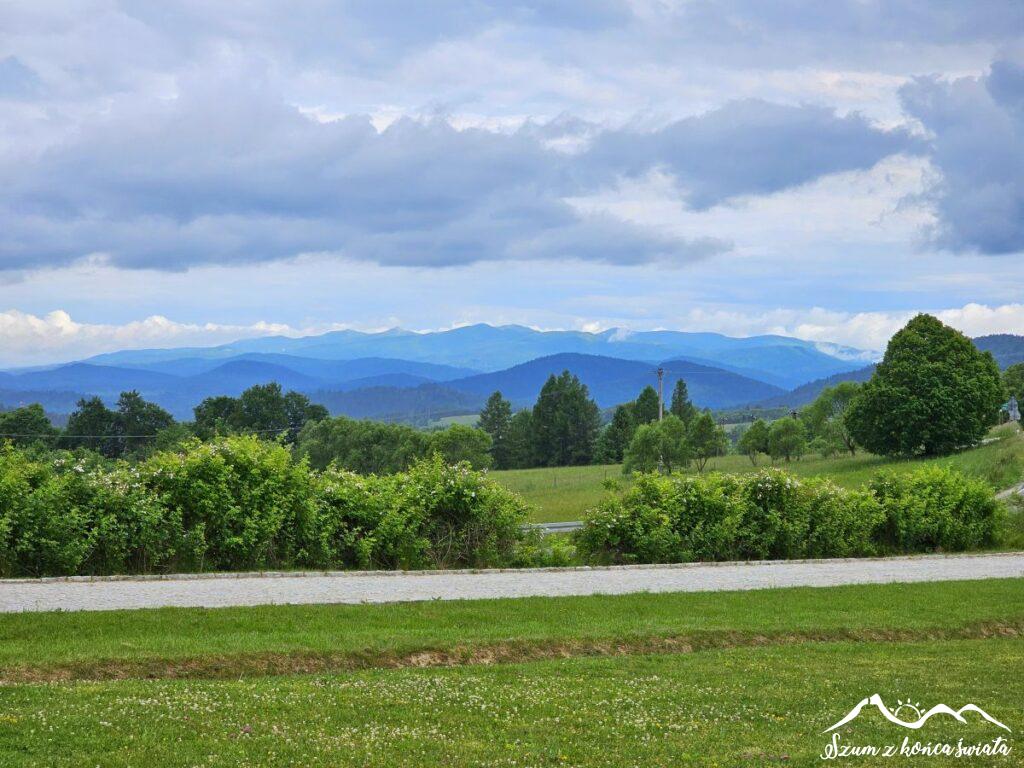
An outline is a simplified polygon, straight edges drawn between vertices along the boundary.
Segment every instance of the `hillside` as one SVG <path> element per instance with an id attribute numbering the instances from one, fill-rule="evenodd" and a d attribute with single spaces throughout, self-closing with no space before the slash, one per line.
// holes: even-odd
<path id="1" fill-rule="evenodd" d="M 609 407 L 634 399 L 645 385 L 657 385 L 656 364 L 593 355 L 573 354 L 558 354 L 537 359 L 502 371 L 465 378 L 447 383 L 450 388 L 484 397 L 497 390 L 519 407 L 532 404 L 548 376 L 568 370 L 579 377 L 600 407 Z M 666 399 L 679 378 L 686 380 L 692 401 L 700 407 L 721 408 L 781 393 L 781 388 L 724 370 L 680 360 L 664 362 Z"/>
<path id="2" fill-rule="evenodd" d="M 480 324 L 443 331 L 419 333 L 396 329 L 375 334 L 348 330 L 307 337 L 268 337 L 244 340 L 216 347 L 151 350 L 128 350 L 96 356 L 87 363 L 173 372 L 177 360 L 189 360 L 190 372 L 197 373 L 195 359 L 222 361 L 242 357 L 280 364 L 300 371 L 294 361 L 280 361 L 279 357 L 317 359 L 322 362 L 374 358 L 389 358 L 431 365 L 494 372 L 552 354 L 577 353 L 648 362 L 682 358 L 714 367 L 722 367 L 784 387 L 793 387 L 811 380 L 860 367 L 866 355 L 863 351 L 775 335 L 767 335 L 739 338 L 720 334 L 671 331 L 632 332 L 619 328 L 596 333 L 577 331 L 541 331 L 516 325 L 496 326 Z M 441 382 L 467 375 L 435 370 L 366 372 L 366 376 L 389 372 L 403 372 Z M 301 371 L 309 375 L 321 375 L 311 370 Z"/>
<path id="3" fill-rule="evenodd" d="M 854 371 L 839 374 L 807 383 L 788 392 L 759 401 L 752 405 L 763 408 L 783 407 L 798 408 L 814 401 L 823 390 L 844 381 L 864 382 L 870 379 L 876 366 L 873 364 Z"/>
<path id="4" fill-rule="evenodd" d="M 1002 369 L 1014 364 L 1024 362 L 1024 336 L 1009 334 L 995 334 L 973 338 L 975 344 L 980 350 L 991 352 Z"/>

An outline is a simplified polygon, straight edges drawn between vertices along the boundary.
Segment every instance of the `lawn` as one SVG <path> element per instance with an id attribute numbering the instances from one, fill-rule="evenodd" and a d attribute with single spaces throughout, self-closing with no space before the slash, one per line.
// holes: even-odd
<path id="1" fill-rule="evenodd" d="M 880 470 L 910 471 L 926 464 L 948 466 L 989 482 L 994 489 L 1001 489 L 1024 479 L 1024 434 L 1013 426 L 992 430 L 990 443 L 946 457 L 933 459 L 889 459 L 860 452 L 855 456 L 843 455 L 826 459 L 814 454 L 790 463 L 776 462 L 777 466 L 803 477 L 819 476 L 828 477 L 841 486 L 852 488 L 863 486 Z M 622 474 L 621 464 L 598 466 L 566 467 L 497 471 L 490 473 L 495 479 L 521 494 L 536 507 L 535 522 L 545 522 L 581 519 L 586 510 L 597 504 L 606 493 L 602 485 L 606 479 L 614 479 L 624 485 L 629 481 Z M 727 455 L 710 460 L 705 471 L 749 473 L 770 465 L 767 457 L 761 456 L 756 467 L 745 456 Z"/>
<path id="2" fill-rule="evenodd" d="M 907 698 L 925 705 L 975 703 L 1014 729 L 1009 735 L 971 716 L 967 725 L 938 717 L 912 736 L 922 741 L 985 742 L 1002 733 L 1015 751 L 1001 762 L 928 760 L 920 764 L 1018 765 L 1014 738 L 1024 724 L 1024 581 L 994 581 L 777 590 L 741 593 L 610 596 L 376 606 L 314 606 L 1 616 L 0 634 L 0 765 L 7 766 L 635 766 L 814 765 L 829 739 L 820 733 L 865 697 L 878 692 L 891 706 Z M 847 743 L 890 743 L 910 733 L 886 724 L 876 711 L 841 729 Z M 260 674 L 242 660 L 274 656 L 331 661 L 309 674 Z M 59 670 L 61 682 L 11 682 L 19 675 L 49 679 Z M 906 764 L 860 758 L 861 765 Z M 447 657 L 431 656 L 429 649 L 452 651 Z M 128 679 L 77 679 L 126 674 Z M 366 668 L 345 668 L 345 657 Z"/>

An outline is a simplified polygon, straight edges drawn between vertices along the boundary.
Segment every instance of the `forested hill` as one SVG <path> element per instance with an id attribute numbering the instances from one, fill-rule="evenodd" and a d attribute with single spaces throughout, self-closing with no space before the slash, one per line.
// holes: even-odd
<path id="1" fill-rule="evenodd" d="M 991 352 L 1002 369 L 1014 364 L 1024 362 L 1024 336 L 1008 334 L 995 334 L 972 339 L 979 350 Z"/>

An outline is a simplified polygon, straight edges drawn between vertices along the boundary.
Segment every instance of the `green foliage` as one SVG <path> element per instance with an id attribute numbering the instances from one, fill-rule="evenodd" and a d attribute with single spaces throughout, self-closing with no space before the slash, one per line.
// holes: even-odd
<path id="1" fill-rule="evenodd" d="M 637 426 L 654 423 L 659 420 L 659 397 L 657 392 L 653 386 L 646 386 L 640 393 L 636 400 L 632 405 L 632 411 L 633 423 Z"/>
<path id="2" fill-rule="evenodd" d="M 697 409 L 692 403 L 689 398 L 687 384 L 683 379 L 678 379 L 674 387 L 671 399 L 670 412 L 681 420 L 685 425 L 689 426 L 698 413 Z"/>
<path id="3" fill-rule="evenodd" d="M 60 432 L 53 426 L 41 405 L 37 404 L 33 404 L 18 408 L 8 411 L 0 412 L 0 441 L 8 440 L 16 446 L 26 446 L 36 444 L 51 448 L 56 445 L 56 439 Z"/>
<path id="4" fill-rule="evenodd" d="M 292 391 L 284 393 L 278 383 L 273 382 L 263 385 L 254 385 L 246 390 L 237 398 L 221 396 L 207 398 L 194 408 L 196 433 L 205 440 L 215 436 L 242 433 L 258 433 L 268 437 L 274 433 L 284 434 L 288 443 L 294 443 L 305 424 L 325 419 L 330 415 L 323 405 L 314 404 L 303 394 Z"/>
<path id="5" fill-rule="evenodd" d="M 141 454 L 151 449 L 153 436 L 174 424 L 172 416 L 160 406 L 145 400 L 135 391 L 121 392 L 116 410 L 108 409 L 99 397 L 84 398 L 79 400 L 76 411 L 71 414 L 59 444 L 63 448 L 86 448 L 96 451 L 109 458 L 121 458 Z"/>
<path id="6" fill-rule="evenodd" d="M 500 391 L 496 391 L 489 398 L 479 417 L 478 426 L 491 437 L 491 454 L 493 458 L 493 466 L 497 469 L 506 469 L 512 466 L 511 457 L 511 449 L 509 443 L 512 415 L 511 403 L 503 397 Z"/>
<path id="7" fill-rule="evenodd" d="M 773 422 L 769 430 L 768 443 L 768 452 L 774 461 L 782 457 L 787 462 L 794 458 L 800 458 L 807 448 L 806 430 L 802 422 L 796 418 L 788 417 Z"/>
<path id="8" fill-rule="evenodd" d="M 690 449 L 687 439 L 687 429 L 679 418 L 670 414 L 660 422 L 638 426 L 626 453 L 623 468 L 624 473 L 662 471 L 668 472 L 685 467 L 690 458 Z"/>
<path id="9" fill-rule="evenodd" d="M 623 404 L 615 408 L 611 421 L 601 433 L 596 451 L 596 458 L 599 463 L 618 463 L 623 462 L 626 450 L 634 436 L 636 429 L 636 425 L 633 420 L 633 410 L 631 404 Z"/>
<path id="10" fill-rule="evenodd" d="M 928 467 L 908 475 L 882 473 L 871 483 L 871 489 L 884 507 L 887 521 L 883 541 L 888 548 L 899 551 L 925 551 L 934 550 L 957 551 L 995 546 L 1004 511 L 986 483 L 940 467 Z"/>
<path id="11" fill-rule="evenodd" d="M 590 399 L 587 387 L 567 370 L 558 376 L 551 375 L 541 390 L 531 418 L 533 459 L 543 466 L 560 466 L 589 464 L 593 458 L 600 425 L 599 407 Z"/>
<path id="12" fill-rule="evenodd" d="M 688 437 L 693 458 L 699 472 L 703 472 L 709 459 L 725 454 L 728 446 L 728 439 L 723 428 L 717 424 L 709 412 L 704 412 L 694 418 L 689 428 Z"/>
<path id="13" fill-rule="evenodd" d="M 804 409 L 801 415 L 811 439 L 818 442 L 819 450 L 825 451 L 822 455 L 831 456 L 842 450 L 848 451 L 852 456 L 856 454 L 856 444 L 846 422 L 845 415 L 850 405 L 860 393 L 861 385 L 855 382 L 841 382 L 835 386 L 823 390 L 816 400 Z"/>
<path id="14" fill-rule="evenodd" d="M 890 340 L 884 357 L 873 376 L 847 410 L 846 423 L 853 438 L 866 449 L 879 455 L 946 455 L 959 448 L 976 444 L 996 421 L 999 407 L 1003 400 L 1003 385 L 992 354 L 979 352 L 967 337 L 930 316 L 922 314 L 914 318 Z"/>
<path id="15" fill-rule="evenodd" d="M 532 411 L 524 410 L 513 415 L 509 425 L 508 446 L 509 461 L 511 468 L 524 468 L 536 466 L 533 450 L 533 434 Z"/>
<path id="16" fill-rule="evenodd" d="M 429 434 L 404 425 L 336 417 L 308 423 L 301 431 L 296 446 L 296 455 L 306 459 L 314 469 L 323 469 L 332 464 L 341 468 L 364 474 L 394 473 L 406 470 L 415 460 L 428 455 L 431 438 Z"/>
<path id="17" fill-rule="evenodd" d="M 1015 397 L 1022 408 L 1024 408 L 1024 363 L 1018 363 L 1008 366 L 1003 372 L 1002 379 L 1005 395 L 1008 400 L 1010 396 Z"/>
<path id="18" fill-rule="evenodd" d="M 416 461 L 437 452 L 450 463 L 465 461 L 475 468 L 482 469 L 491 466 L 490 437 L 483 430 L 456 424 L 429 434 L 406 425 L 336 417 L 310 422 L 302 429 L 295 447 L 296 455 L 307 460 L 313 468 L 321 470 L 331 465 L 363 474 L 387 474 L 405 471 Z"/>
<path id="19" fill-rule="evenodd" d="M 320 474 L 279 444 L 238 435 L 209 443 L 192 442 L 184 451 L 159 453 L 137 466 L 62 456 L 51 462 L 37 462 L 10 446 L 0 449 L 0 576 L 21 576 L 279 568 L 422 567 L 500 566 L 522 561 L 519 546 L 532 543 L 531 535 L 522 529 L 529 510 L 522 498 L 464 464 L 448 465 L 440 455 L 415 463 L 406 474 L 361 476 L 333 467 Z"/>
<path id="20" fill-rule="evenodd" d="M 430 434 L 429 451 L 438 454 L 449 464 L 465 462 L 475 469 L 485 469 L 491 467 L 493 459 L 491 453 L 492 439 L 486 431 L 460 424 L 453 424 L 447 428 Z"/>
<path id="21" fill-rule="evenodd" d="M 577 536 L 578 552 L 592 562 L 637 563 L 862 556 L 908 552 L 957 551 L 994 546 L 1002 529 L 1001 508 L 988 487 L 946 469 L 929 468 L 904 477 L 882 476 L 867 490 L 847 490 L 821 479 L 799 479 L 780 470 L 768 469 L 752 475 L 639 475 L 625 494 L 608 497 L 588 516 Z"/>
<path id="22" fill-rule="evenodd" d="M 759 418 L 754 421 L 742 434 L 737 446 L 739 452 L 748 457 L 752 465 L 757 466 L 757 456 L 762 453 L 767 454 L 769 450 L 769 426 L 764 420 Z"/>

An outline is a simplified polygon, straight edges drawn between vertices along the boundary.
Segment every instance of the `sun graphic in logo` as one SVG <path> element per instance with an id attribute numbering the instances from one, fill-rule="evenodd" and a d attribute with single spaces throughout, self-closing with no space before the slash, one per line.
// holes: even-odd
<path id="1" fill-rule="evenodd" d="M 905 722 L 915 722 L 920 719 L 922 714 L 919 702 L 914 703 L 909 700 L 904 701 L 900 699 L 898 702 L 898 706 L 893 713 L 895 717 Z"/>

